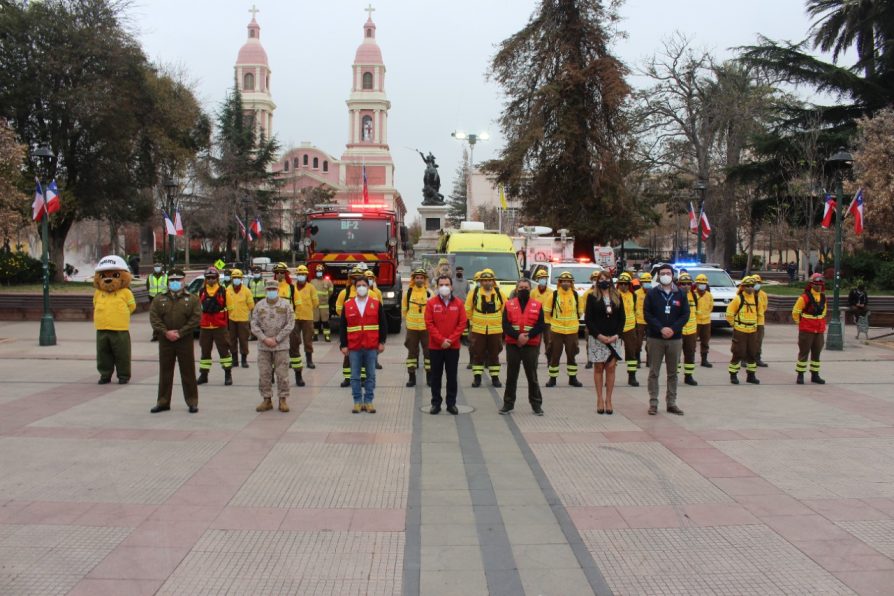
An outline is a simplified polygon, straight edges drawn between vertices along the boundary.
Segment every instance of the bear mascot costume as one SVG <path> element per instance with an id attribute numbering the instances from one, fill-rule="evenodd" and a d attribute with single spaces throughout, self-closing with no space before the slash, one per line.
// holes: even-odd
<path id="1" fill-rule="evenodd" d="M 99 384 L 111 383 L 112 374 L 117 370 L 118 384 L 127 384 L 131 376 L 131 342 L 129 332 L 130 315 L 136 310 L 135 298 L 129 287 L 133 277 L 126 263 L 120 256 L 111 255 L 102 258 L 96 267 L 93 281 L 95 289 L 93 301 L 97 344 L 96 350 L 97 368 L 100 375 Z"/>

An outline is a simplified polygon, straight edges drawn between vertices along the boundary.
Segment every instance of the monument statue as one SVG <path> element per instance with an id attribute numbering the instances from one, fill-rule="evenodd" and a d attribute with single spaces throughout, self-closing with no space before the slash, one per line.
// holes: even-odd
<path id="1" fill-rule="evenodd" d="M 445 205 L 444 196 L 439 192 L 440 186 L 440 177 L 438 171 L 438 166 L 435 161 L 435 157 L 430 151 L 427 157 L 422 152 L 417 149 L 418 154 L 419 153 L 426 165 L 426 169 L 424 175 L 423 200 L 422 205 Z"/>

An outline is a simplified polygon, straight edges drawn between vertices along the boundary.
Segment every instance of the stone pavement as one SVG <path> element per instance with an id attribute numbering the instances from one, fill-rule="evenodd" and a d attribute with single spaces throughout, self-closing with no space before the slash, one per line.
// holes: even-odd
<path id="1" fill-rule="evenodd" d="M 686 417 L 648 416 L 645 387 L 616 389 L 614 416 L 596 416 L 592 377 L 583 373 L 584 388 L 544 389 L 546 416 L 533 417 L 522 396 L 513 416 L 496 415 L 501 393 L 491 388 L 472 389 L 463 366 L 460 402 L 476 409 L 471 415 L 433 417 L 419 410 L 428 402 L 427 388 L 405 389 L 404 352 L 398 335 L 391 338 L 379 376 L 378 414 L 351 415 L 348 390 L 339 388 L 341 360 L 335 344 L 319 343 L 306 388 L 292 390 L 292 412 L 255 414 L 257 369 L 235 369 L 235 386 L 225 388 L 219 367 L 200 391 L 200 413 L 189 415 L 176 386 L 172 412 L 152 416 L 158 373 L 145 313 L 133 320 L 134 376 L 130 385 L 96 385 L 92 326 L 84 323 L 57 323 L 58 347 L 37 347 L 37 323 L 0 322 L 0 594 L 334 594 L 530 594 L 894 594 L 894 351 L 849 341 L 846 352 L 825 353 L 826 386 L 794 386 L 794 327 L 772 326 L 768 330 L 761 386 L 730 386 L 725 368 L 730 335 L 715 338 L 711 370 L 697 368 L 698 388 L 681 385 L 679 402 Z"/>

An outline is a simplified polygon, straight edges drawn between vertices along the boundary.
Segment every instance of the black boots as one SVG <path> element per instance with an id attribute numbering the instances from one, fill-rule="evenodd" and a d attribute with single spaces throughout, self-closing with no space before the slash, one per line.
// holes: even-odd
<path id="1" fill-rule="evenodd" d="M 208 383 L 208 371 L 206 370 L 201 370 L 197 379 L 197 384 L 200 385 Z"/>
<path id="2" fill-rule="evenodd" d="M 313 353 L 305 351 L 306 365 L 307 368 L 311 369 L 315 369 L 316 367 L 313 361 L 312 354 Z"/>
<path id="3" fill-rule="evenodd" d="M 641 385 L 640 384 L 636 378 L 636 373 L 634 372 L 628 372 L 628 385 L 633 387 L 637 387 Z"/>
<path id="4" fill-rule="evenodd" d="M 731 384 L 738 385 L 739 381 L 736 373 L 730 373 L 730 380 Z"/>
<path id="5" fill-rule="evenodd" d="M 817 384 L 825 384 L 825 380 L 821 378 L 818 371 L 816 372 L 811 372 L 811 382 Z"/>
<path id="6" fill-rule="evenodd" d="M 684 374 L 684 383 L 691 386 L 697 386 L 698 384 L 696 380 L 694 379 L 692 374 Z"/>
<path id="7" fill-rule="evenodd" d="M 747 383 L 756 384 L 760 384 L 760 381 L 757 379 L 756 374 L 754 371 L 747 371 L 747 376 L 746 381 Z"/>
<path id="8" fill-rule="evenodd" d="M 431 386 L 431 373 L 430 369 L 425 371 L 426 381 L 426 386 Z"/>
<path id="9" fill-rule="evenodd" d="M 576 375 L 573 375 L 569 376 L 569 385 L 573 387 L 581 387 L 584 385 L 577 379 Z"/>
<path id="10" fill-rule="evenodd" d="M 344 378 L 342 382 L 340 383 L 340 387 L 349 387 L 351 384 L 351 380 L 348 378 Z"/>
<path id="11" fill-rule="evenodd" d="M 415 369 L 409 369 L 408 372 L 408 380 L 406 383 L 406 387 L 414 387 L 416 384 L 416 376 Z"/>
<path id="12" fill-rule="evenodd" d="M 306 384 L 302 376 L 302 369 L 297 369 L 296 367 L 295 372 L 295 376 L 296 384 L 298 387 L 302 387 Z"/>
<path id="13" fill-rule="evenodd" d="M 556 385 L 556 377 L 550 377 L 546 384 L 544 385 L 547 387 L 555 387 Z"/>
<path id="14" fill-rule="evenodd" d="M 502 387 L 502 384 L 499 378 L 500 377 L 493 375 L 495 376 L 491 376 L 491 378 L 492 386 L 498 388 Z"/>
<path id="15" fill-rule="evenodd" d="M 244 368 L 249 368 L 249 365 L 247 361 L 247 355 L 243 354 L 242 356 L 241 354 L 241 367 Z"/>
<path id="16" fill-rule="evenodd" d="M 585 369 L 592 369 L 593 367 L 593 363 L 588 360 L 586 364 L 585 365 Z"/>
<path id="17" fill-rule="evenodd" d="M 803 385 L 804 383 L 804 373 L 802 372 L 797 372 L 796 384 Z"/>
<path id="18" fill-rule="evenodd" d="M 712 368 L 713 366 L 708 360 L 708 355 L 706 354 L 702 354 L 701 357 L 701 366 L 707 368 Z"/>
<path id="19" fill-rule="evenodd" d="M 229 386 L 233 384 L 232 375 L 232 369 L 230 368 L 226 368 L 228 369 L 224 369 L 225 379 L 225 383 L 224 381 L 225 386 Z"/>
<path id="20" fill-rule="evenodd" d="M 481 383 L 481 374 L 475 374 L 473 380 L 472 387 L 480 387 Z"/>

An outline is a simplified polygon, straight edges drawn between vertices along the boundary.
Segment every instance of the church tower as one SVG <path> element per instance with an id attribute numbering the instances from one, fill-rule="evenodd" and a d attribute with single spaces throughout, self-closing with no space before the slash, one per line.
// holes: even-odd
<path id="1" fill-rule="evenodd" d="M 251 115 L 254 119 L 256 135 L 262 135 L 269 139 L 273 134 L 273 113 L 276 108 L 270 91 L 271 71 L 269 67 L 267 54 L 260 42 L 260 27 L 255 18 L 256 13 L 260 11 L 253 6 L 250 11 L 252 18 L 247 28 L 249 37 L 239 51 L 235 66 L 235 74 L 237 85 L 241 93 L 243 105 L 247 115 Z"/>
<path id="2" fill-rule="evenodd" d="M 349 119 L 349 138 L 341 162 L 342 178 L 348 191 L 350 203 L 360 200 L 363 176 L 362 170 L 365 165 L 371 203 L 383 203 L 388 208 L 400 212 L 403 208 L 402 200 L 394 187 L 394 167 L 388 144 L 388 112 L 391 106 L 385 92 L 385 77 L 386 71 L 381 52 L 376 40 L 376 26 L 371 17 L 374 10 L 371 6 L 366 9 L 369 16 L 363 27 L 363 39 L 356 52 L 352 70 L 352 87 L 347 103 Z"/>

